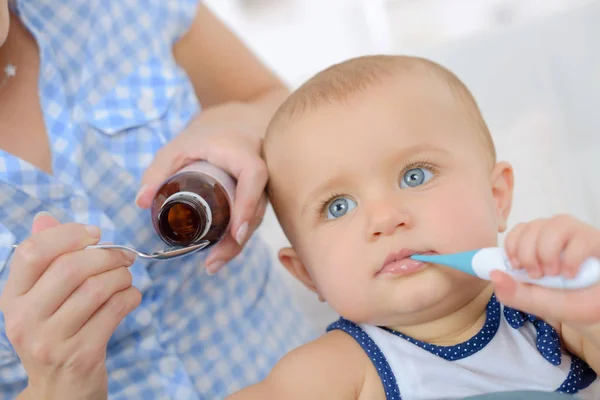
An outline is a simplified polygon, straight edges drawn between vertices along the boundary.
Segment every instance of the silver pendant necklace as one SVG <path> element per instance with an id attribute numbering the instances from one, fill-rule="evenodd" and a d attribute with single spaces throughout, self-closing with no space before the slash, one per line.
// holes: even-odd
<path id="1" fill-rule="evenodd" d="M 4 76 L 2 80 L 0 82 L 0 88 L 1 88 L 7 84 L 9 80 L 15 77 L 17 72 L 17 67 L 11 63 L 9 62 L 5 67 L 3 73 L 4 71 Z"/>

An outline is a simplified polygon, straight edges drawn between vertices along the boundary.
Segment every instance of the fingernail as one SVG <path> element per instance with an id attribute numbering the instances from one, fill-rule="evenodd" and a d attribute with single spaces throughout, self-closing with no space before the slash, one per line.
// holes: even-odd
<path id="1" fill-rule="evenodd" d="M 135 253 L 129 252 L 131 251 L 122 250 L 123 253 L 126 259 L 132 263 L 134 262 L 137 257 Z"/>
<path id="2" fill-rule="evenodd" d="M 216 261 L 212 263 L 207 265 L 206 266 L 206 273 L 210 276 L 214 275 L 225 263 L 222 261 Z"/>
<path id="3" fill-rule="evenodd" d="M 86 225 L 85 228 L 89 234 L 92 238 L 100 238 L 101 236 L 101 230 L 99 227 L 92 225 Z"/>
<path id="4" fill-rule="evenodd" d="M 562 274 L 565 278 L 569 279 L 573 279 L 577 275 L 578 271 L 568 270 L 564 270 Z"/>
<path id="5" fill-rule="evenodd" d="M 242 245 L 247 236 L 248 230 L 249 225 L 248 222 L 244 222 L 240 227 L 237 232 L 236 235 L 236 242 L 241 245 Z"/>
<path id="6" fill-rule="evenodd" d="M 149 185 L 145 184 L 139 190 L 136 196 L 135 201 L 135 203 L 137 206 L 139 199 L 144 192 L 148 186 Z"/>
<path id="7" fill-rule="evenodd" d="M 46 216 L 52 217 L 54 216 L 50 213 L 46 211 L 41 211 L 36 214 L 35 215 L 33 219 L 34 221 L 41 217 Z"/>
<path id="8" fill-rule="evenodd" d="M 541 278 L 543 275 L 540 269 L 537 268 L 529 271 L 528 270 L 530 278 L 536 279 Z"/>

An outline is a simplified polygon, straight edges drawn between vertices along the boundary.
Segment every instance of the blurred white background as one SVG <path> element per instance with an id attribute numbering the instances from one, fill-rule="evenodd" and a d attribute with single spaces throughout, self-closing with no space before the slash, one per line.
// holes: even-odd
<path id="1" fill-rule="evenodd" d="M 600 182 L 596 173 L 600 168 L 600 0 L 204 0 L 278 75 L 294 88 L 320 70 L 336 62 L 359 55 L 377 53 L 398 53 L 425 56 L 450 68 L 470 87 L 479 103 L 497 144 L 499 156 L 514 164 L 516 175 L 515 205 L 510 224 L 567 211 L 600 227 Z M 337 316 L 326 305 L 318 303 L 316 297 L 298 284 L 281 267 L 277 270 L 283 274 L 302 307 L 311 317 L 317 329 L 322 329 Z M 272 247 L 274 258 L 278 249 L 288 244 L 270 209 L 260 229 Z"/>

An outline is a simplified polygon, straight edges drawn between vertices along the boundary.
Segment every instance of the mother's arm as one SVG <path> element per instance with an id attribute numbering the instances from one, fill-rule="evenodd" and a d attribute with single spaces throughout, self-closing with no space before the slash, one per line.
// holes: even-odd
<path id="1" fill-rule="evenodd" d="M 197 96 L 204 109 L 215 108 L 213 115 L 207 115 L 207 118 L 220 118 L 230 113 L 235 114 L 237 121 L 249 124 L 256 129 L 256 132 L 262 135 L 273 113 L 289 93 L 283 82 L 259 60 L 257 56 L 204 4 L 200 4 L 194 21 L 190 29 L 175 45 L 173 51 L 177 62 L 187 73 L 193 84 Z M 228 109 L 216 113 L 216 107 L 224 107 Z"/>

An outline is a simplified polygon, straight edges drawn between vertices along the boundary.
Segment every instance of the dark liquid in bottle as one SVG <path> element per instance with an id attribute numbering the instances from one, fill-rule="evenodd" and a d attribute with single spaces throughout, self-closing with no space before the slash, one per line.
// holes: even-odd
<path id="1" fill-rule="evenodd" d="M 170 242 L 177 243 L 192 243 L 202 232 L 206 223 L 206 219 L 203 212 L 201 212 L 192 206 L 179 202 L 174 202 L 163 208 L 164 217 L 159 218 L 161 225 L 161 231 Z"/>
<path id="2" fill-rule="evenodd" d="M 229 197 L 223 186 L 214 178 L 206 174 L 193 171 L 179 172 L 172 177 L 160 188 L 155 196 L 151 209 L 151 214 L 155 229 L 163 241 L 173 246 L 186 246 L 202 240 L 208 240 L 213 244 L 219 241 L 228 230 L 231 214 Z M 194 195 L 188 196 L 186 192 L 194 194 L 202 198 L 208 206 L 208 210 Z M 168 199 L 176 193 L 181 194 L 174 198 Z M 206 228 L 211 217 L 210 227 Z M 201 235 L 206 229 L 206 235 Z"/>

